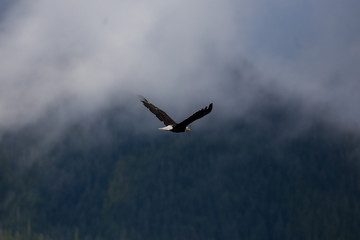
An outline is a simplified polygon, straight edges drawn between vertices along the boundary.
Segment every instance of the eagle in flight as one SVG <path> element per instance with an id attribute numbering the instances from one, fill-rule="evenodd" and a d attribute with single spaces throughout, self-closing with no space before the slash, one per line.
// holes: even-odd
<path id="1" fill-rule="evenodd" d="M 155 114 L 157 118 L 165 124 L 165 127 L 161 128 L 159 128 L 159 130 L 163 130 L 170 131 L 178 133 L 180 132 L 191 131 L 191 129 L 187 126 L 191 123 L 199 119 L 208 114 L 212 111 L 213 104 L 211 103 L 209 106 L 202 109 L 198 111 L 186 119 L 179 123 L 177 123 L 172 119 L 162 110 L 157 107 L 151 103 L 146 99 L 140 95 L 141 101 L 144 105 L 146 107 L 154 114 Z"/>

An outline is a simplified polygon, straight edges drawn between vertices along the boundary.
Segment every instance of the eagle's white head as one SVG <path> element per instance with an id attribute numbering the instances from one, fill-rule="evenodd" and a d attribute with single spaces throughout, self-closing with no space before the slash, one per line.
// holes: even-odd
<path id="1" fill-rule="evenodd" d="M 192 130 L 188 127 L 186 127 L 185 131 L 190 131 Z"/>

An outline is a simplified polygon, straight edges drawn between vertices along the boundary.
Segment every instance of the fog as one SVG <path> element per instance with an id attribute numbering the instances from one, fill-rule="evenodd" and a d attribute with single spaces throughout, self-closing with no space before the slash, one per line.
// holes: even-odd
<path id="1" fill-rule="evenodd" d="M 264 92 L 276 95 L 284 102 L 295 100 L 301 102 L 305 115 L 321 109 L 326 109 L 326 116 L 331 121 L 346 125 L 357 125 L 360 119 L 358 108 L 360 84 L 360 39 L 359 14 L 360 4 L 357 0 L 335 1 L 289 1 L 275 0 L 271 2 L 265 0 L 219 1 L 131 1 L 127 0 L 55 1 L 38 0 L 29 2 L 20 0 L 9 4 L 0 5 L 3 15 L 0 19 L 0 129 L 16 128 L 35 122 L 55 106 L 62 105 L 64 122 L 80 113 L 97 111 L 111 104 L 125 105 L 134 115 L 142 115 L 146 111 L 137 99 L 139 93 L 165 110 L 174 109 L 171 113 L 180 118 L 213 102 L 216 118 L 243 117 L 253 105 L 263 98 Z"/>

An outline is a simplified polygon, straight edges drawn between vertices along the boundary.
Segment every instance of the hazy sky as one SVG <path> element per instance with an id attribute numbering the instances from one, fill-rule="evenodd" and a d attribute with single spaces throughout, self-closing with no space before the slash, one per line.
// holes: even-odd
<path id="1" fill-rule="evenodd" d="M 242 114 L 258 99 L 263 89 L 274 92 L 285 98 L 299 98 L 308 109 L 320 104 L 332 111 L 328 117 L 351 123 L 360 122 L 360 111 L 358 105 L 360 101 L 360 1 L 356 0 L 272 0 L 221 0 L 174 1 L 156 0 L 152 1 L 138 0 L 53 0 L 40 0 L 28 1 L 17 0 L 10 5 L 0 4 L 0 120 L 0 128 L 19 126 L 34 121 L 50 108 L 60 102 L 73 109 L 95 110 L 102 107 L 114 96 L 121 96 L 116 100 L 129 104 L 136 104 L 135 110 L 143 110 L 135 96 L 140 93 L 165 109 L 175 107 L 187 113 L 213 102 L 219 113 Z"/>

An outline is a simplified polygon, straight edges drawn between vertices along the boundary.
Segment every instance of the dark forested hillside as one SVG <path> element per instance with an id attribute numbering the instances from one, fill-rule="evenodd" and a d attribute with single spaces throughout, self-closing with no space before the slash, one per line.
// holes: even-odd
<path id="1" fill-rule="evenodd" d="M 46 131 L 40 130 L 39 126 L 30 126 L 17 131 L 4 133 L 1 138 L 0 157 L 0 239 L 204 239 L 357 239 L 360 235 L 360 178 L 359 174 L 360 142 L 357 134 L 338 130 L 322 121 L 314 122 L 302 130 L 294 130 L 297 124 L 287 109 L 273 109 L 261 114 L 261 121 L 236 120 L 225 124 L 211 123 L 212 129 L 195 130 L 187 134 L 176 134 L 160 132 L 141 134 L 122 127 L 117 121 L 119 113 L 109 112 L 96 117 L 91 121 L 80 121 L 64 129 L 57 139 L 46 141 Z"/>

